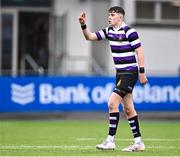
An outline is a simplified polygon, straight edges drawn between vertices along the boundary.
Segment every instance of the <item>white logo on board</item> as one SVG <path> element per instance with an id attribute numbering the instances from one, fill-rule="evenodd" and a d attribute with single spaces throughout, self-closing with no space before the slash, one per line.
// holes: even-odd
<path id="1" fill-rule="evenodd" d="M 11 99 L 12 101 L 21 105 L 25 105 L 29 103 L 32 103 L 35 99 L 35 88 L 34 90 L 35 86 L 34 83 L 26 84 L 28 85 L 23 85 L 23 86 L 18 84 L 12 83 L 11 86 Z"/>

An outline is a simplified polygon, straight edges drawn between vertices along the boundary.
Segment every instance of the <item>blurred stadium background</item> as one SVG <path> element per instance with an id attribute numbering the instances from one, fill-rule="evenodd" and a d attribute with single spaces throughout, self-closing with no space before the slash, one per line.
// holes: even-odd
<path id="1" fill-rule="evenodd" d="M 48 120 L 53 119 L 60 119 L 95 120 L 99 119 L 103 120 L 107 119 L 107 103 L 108 97 L 113 88 L 114 78 L 114 67 L 111 56 L 111 52 L 107 41 L 95 42 L 90 42 L 85 40 L 82 34 L 78 19 L 79 14 L 84 10 L 87 14 L 87 26 L 93 31 L 99 30 L 107 26 L 107 11 L 110 6 L 119 5 L 123 7 L 126 11 L 125 22 L 137 30 L 144 48 L 145 58 L 146 72 L 149 78 L 149 84 L 143 87 L 139 84 L 136 85 L 134 93 L 135 106 L 141 119 L 171 120 L 179 126 L 180 114 L 180 0 L 79 0 L 0 0 L 0 119 L 1 135 L 4 135 L 1 145 L 12 144 L 8 139 L 9 135 L 5 134 L 7 130 L 14 129 L 9 127 L 17 123 L 6 122 L 4 120 L 44 119 Z M 2 149 L 8 150 L 12 148 L 0 147 L 2 155 L 9 155 Z M 175 155 L 179 155 L 180 150 L 176 149 Z M 161 125 L 162 121 L 156 121 Z"/>
<path id="2" fill-rule="evenodd" d="M 119 5 L 123 7 L 126 11 L 125 22 L 138 30 L 144 48 L 145 56 L 146 72 L 149 77 L 150 84 L 145 87 L 137 86 L 135 93 L 135 102 L 139 111 L 179 111 L 180 109 L 180 45 L 180 0 L 113 0 L 67 0 L 1 0 L 1 12 L 0 20 L 1 24 L 0 31 L 0 71 L 1 91 L 0 109 L 1 115 L 7 115 L 7 113 L 17 113 L 25 111 L 58 111 L 62 112 L 71 111 L 79 111 L 83 110 L 90 111 L 107 111 L 106 102 L 108 98 L 108 94 L 112 91 L 114 79 L 114 66 L 112 61 L 110 49 L 107 41 L 97 42 L 90 42 L 85 40 L 82 34 L 77 18 L 82 11 L 87 12 L 88 26 L 92 31 L 97 31 L 107 26 L 107 11 L 110 6 Z M 77 92 L 85 94 L 78 95 Z M 64 96 L 69 98 L 63 100 Z"/>

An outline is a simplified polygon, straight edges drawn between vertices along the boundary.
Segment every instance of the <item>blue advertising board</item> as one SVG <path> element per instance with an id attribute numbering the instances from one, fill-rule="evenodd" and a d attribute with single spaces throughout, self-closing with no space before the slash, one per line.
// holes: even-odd
<path id="1" fill-rule="evenodd" d="M 15 112 L 38 111 L 108 111 L 107 102 L 109 97 L 113 90 L 115 81 L 113 77 L 85 77 L 81 77 L 0 77 L 0 112 Z M 143 86 L 137 83 L 135 87 L 133 92 L 135 107 L 138 111 L 175 111 L 180 110 L 180 78 L 176 77 L 149 77 L 149 84 Z"/>

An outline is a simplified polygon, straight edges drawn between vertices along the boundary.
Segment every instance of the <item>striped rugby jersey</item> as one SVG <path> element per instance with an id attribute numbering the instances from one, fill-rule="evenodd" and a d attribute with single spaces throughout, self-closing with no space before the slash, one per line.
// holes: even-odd
<path id="1" fill-rule="evenodd" d="M 109 40 L 110 45 L 115 66 L 116 70 L 120 71 L 121 72 L 133 72 L 138 70 L 138 67 L 135 55 L 135 49 L 141 46 L 141 44 L 137 33 L 136 30 L 128 26 L 123 22 L 121 26 L 117 29 L 116 29 L 112 27 L 107 27 L 95 33 L 98 39 L 98 40 L 107 39 Z"/>

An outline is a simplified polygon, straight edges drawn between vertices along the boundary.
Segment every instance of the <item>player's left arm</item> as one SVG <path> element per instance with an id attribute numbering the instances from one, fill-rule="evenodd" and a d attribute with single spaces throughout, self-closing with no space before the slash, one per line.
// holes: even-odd
<path id="1" fill-rule="evenodd" d="M 146 84 L 148 82 L 145 72 L 144 58 L 144 54 L 142 46 L 141 46 L 137 48 L 136 47 L 135 51 L 137 55 L 138 64 L 139 68 L 139 79 L 141 84 Z"/>

